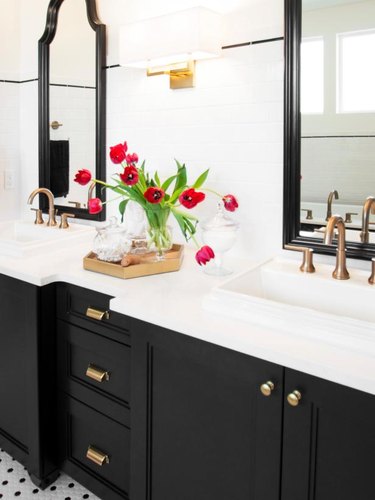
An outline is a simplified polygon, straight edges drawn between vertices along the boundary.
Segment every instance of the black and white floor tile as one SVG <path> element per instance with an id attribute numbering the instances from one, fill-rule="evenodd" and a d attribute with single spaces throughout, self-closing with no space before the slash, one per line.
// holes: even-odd
<path id="1" fill-rule="evenodd" d="M 62 473 L 55 483 L 43 491 L 36 487 L 31 481 L 25 468 L 2 450 L 0 450 L 0 500 L 14 500 L 19 498 L 21 500 L 80 500 L 84 499 L 95 500 L 100 500 L 99 498 L 87 490 L 74 480 Z"/>

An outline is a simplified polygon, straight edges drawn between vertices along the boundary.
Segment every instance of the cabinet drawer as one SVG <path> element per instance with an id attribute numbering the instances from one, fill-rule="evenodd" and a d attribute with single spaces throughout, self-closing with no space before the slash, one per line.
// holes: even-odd
<path id="1" fill-rule="evenodd" d="M 73 476 L 79 476 L 79 480 L 86 486 L 106 498 L 117 498 L 117 494 L 127 497 L 129 489 L 130 463 L 130 430 L 126 427 L 118 424 L 100 413 L 70 397 L 60 394 L 60 456 L 62 464 L 62 469 Z M 104 493 L 103 487 L 117 492 L 115 496 L 109 493 Z M 87 456 L 89 448 L 91 459 Z"/>
<path id="2" fill-rule="evenodd" d="M 94 331 L 100 333 L 104 330 L 110 331 L 115 338 L 120 341 L 129 334 L 129 318 L 123 315 L 113 312 L 109 310 L 109 302 L 112 297 L 98 292 L 80 287 L 62 283 L 59 283 L 56 290 L 57 316 L 60 319 Z M 99 312 L 106 313 L 100 318 Z"/>
<path id="3" fill-rule="evenodd" d="M 74 395 L 75 385 L 82 385 L 113 399 L 118 403 L 129 406 L 130 398 L 130 348 L 126 345 L 86 330 L 58 320 L 58 351 L 57 355 L 58 359 L 59 386 L 68 393 Z"/>

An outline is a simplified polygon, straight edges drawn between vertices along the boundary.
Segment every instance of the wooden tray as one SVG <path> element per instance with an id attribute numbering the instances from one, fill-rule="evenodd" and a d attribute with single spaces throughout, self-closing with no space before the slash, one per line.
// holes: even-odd
<path id="1" fill-rule="evenodd" d="M 126 279 L 134 278 L 138 277 L 177 271 L 180 269 L 183 258 L 183 245 L 174 244 L 171 250 L 165 253 L 165 260 L 161 261 L 155 261 L 155 253 L 142 254 L 140 263 L 126 267 L 122 267 L 119 263 L 111 263 L 98 260 L 95 253 L 91 252 L 83 258 L 83 265 L 84 269 L 95 272 L 105 274 L 119 278 Z"/>

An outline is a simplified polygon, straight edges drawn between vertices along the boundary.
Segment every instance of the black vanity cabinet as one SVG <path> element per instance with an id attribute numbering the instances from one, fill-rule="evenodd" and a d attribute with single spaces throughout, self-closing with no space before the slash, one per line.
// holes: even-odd
<path id="1" fill-rule="evenodd" d="M 282 500 L 331 500 L 335 499 L 346 500 L 375 500 L 374 470 L 375 466 L 375 397 L 371 395 L 295 371 L 286 369 L 285 390 L 286 397 L 284 417 L 284 432 L 282 470 Z M 297 406 L 291 406 L 286 400 L 297 390 L 301 397 Z M 296 404 L 298 400 L 292 397 L 291 402 Z"/>
<path id="2" fill-rule="evenodd" d="M 282 367 L 139 321 L 133 321 L 132 326 L 132 456 L 131 499 L 139 500 L 278 500 L 281 463 L 283 372 Z M 273 382 L 274 388 L 270 396 L 263 395 L 259 386 L 269 381 Z"/>
<path id="3" fill-rule="evenodd" d="M 55 433 L 55 394 L 54 383 L 55 363 L 53 358 L 55 337 L 54 332 L 54 296 L 49 286 L 41 288 L 0 274 L 0 316 L 1 320 L 0 335 L 0 447 L 26 466 L 34 483 L 44 488 L 55 479 L 58 473 L 55 463 L 53 440 Z"/>

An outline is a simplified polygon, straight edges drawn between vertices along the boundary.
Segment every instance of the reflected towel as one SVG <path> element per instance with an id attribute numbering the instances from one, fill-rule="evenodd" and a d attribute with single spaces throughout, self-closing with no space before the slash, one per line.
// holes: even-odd
<path id="1" fill-rule="evenodd" d="M 57 141 L 50 141 L 50 188 L 55 198 L 56 197 L 66 197 L 69 192 L 69 141 L 65 140 L 59 140 Z"/>

